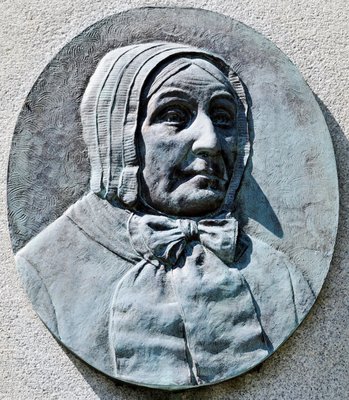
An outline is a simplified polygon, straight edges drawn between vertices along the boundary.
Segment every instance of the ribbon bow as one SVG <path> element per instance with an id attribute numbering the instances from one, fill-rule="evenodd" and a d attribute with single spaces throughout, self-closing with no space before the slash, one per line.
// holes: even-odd
<path id="1" fill-rule="evenodd" d="M 139 215 L 133 214 L 130 219 L 129 224 L 129 230 L 132 242 L 136 250 L 149 262 L 157 264 L 160 262 L 169 265 L 174 265 L 181 255 L 189 243 L 197 241 L 201 243 L 205 248 L 210 250 L 226 264 L 231 264 L 234 260 L 238 228 L 238 224 L 237 220 L 233 218 L 217 219 L 203 219 L 198 222 L 188 219 L 176 219 L 163 216 L 147 215 Z"/>

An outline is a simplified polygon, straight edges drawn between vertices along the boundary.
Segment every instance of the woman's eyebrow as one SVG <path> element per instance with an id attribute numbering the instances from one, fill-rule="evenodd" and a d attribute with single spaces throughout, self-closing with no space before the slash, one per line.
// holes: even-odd
<path id="1" fill-rule="evenodd" d="M 220 91 L 212 94 L 210 101 L 211 99 L 211 101 L 223 99 L 221 100 L 227 100 L 233 103 L 234 104 L 236 103 L 236 99 L 235 98 L 231 93 L 224 91 Z"/>
<path id="2" fill-rule="evenodd" d="M 176 102 L 188 104 L 193 105 L 195 101 L 191 97 L 188 93 L 180 89 L 176 88 L 172 90 L 167 90 L 161 93 L 157 93 L 152 95 L 148 101 L 147 112 L 150 116 L 157 112 L 158 109 L 161 108 L 167 104 L 175 104 Z"/>
<path id="3" fill-rule="evenodd" d="M 191 98 L 190 94 L 183 90 L 176 88 L 172 89 L 171 89 L 161 92 L 154 93 L 150 98 L 149 100 L 152 101 L 160 101 L 163 99 L 176 97 L 188 100 L 192 99 Z"/>

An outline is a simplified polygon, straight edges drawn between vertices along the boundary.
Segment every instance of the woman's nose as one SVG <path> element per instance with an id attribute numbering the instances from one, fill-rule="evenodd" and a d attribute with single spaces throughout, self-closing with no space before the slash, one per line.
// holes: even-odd
<path id="1" fill-rule="evenodd" d="M 194 141 L 192 146 L 192 150 L 195 154 L 203 156 L 205 155 L 209 155 L 213 156 L 218 154 L 221 150 L 221 146 L 220 141 L 212 121 L 208 115 L 204 112 L 199 112 L 196 117 L 194 121 L 191 125 L 189 129 L 191 129 L 194 137 Z"/>

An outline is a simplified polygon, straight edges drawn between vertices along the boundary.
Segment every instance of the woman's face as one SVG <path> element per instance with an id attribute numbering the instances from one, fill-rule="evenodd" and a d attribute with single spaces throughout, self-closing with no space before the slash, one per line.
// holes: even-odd
<path id="1" fill-rule="evenodd" d="M 215 68 L 215 74 L 221 76 L 219 80 L 196 65 L 192 65 L 166 81 L 150 98 L 146 106 L 146 115 L 141 124 L 140 146 L 141 166 L 141 190 L 144 200 L 153 208 L 168 215 L 183 216 L 200 216 L 213 212 L 219 208 L 225 196 L 232 173 L 235 155 L 237 133 L 236 122 L 236 105 L 229 82 L 219 70 L 210 65 L 210 69 Z"/>

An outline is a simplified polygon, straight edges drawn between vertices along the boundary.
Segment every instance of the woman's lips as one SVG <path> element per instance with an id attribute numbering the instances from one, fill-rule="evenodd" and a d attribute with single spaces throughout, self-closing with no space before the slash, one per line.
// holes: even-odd
<path id="1" fill-rule="evenodd" d="M 186 177 L 191 178 L 198 177 L 202 177 L 206 178 L 210 180 L 215 180 L 220 182 L 221 183 L 225 183 L 227 180 L 223 174 L 218 174 L 212 169 L 187 169 L 182 171 L 181 170 L 181 174 Z"/>
<path id="2" fill-rule="evenodd" d="M 181 179 L 182 183 L 187 182 L 191 182 L 199 189 L 211 189 L 215 190 L 224 191 L 226 187 L 227 180 L 218 176 L 210 171 L 204 170 L 187 170 L 182 173 Z"/>
<path id="3" fill-rule="evenodd" d="M 228 178 L 225 167 L 217 164 L 215 165 L 206 165 L 209 163 L 205 162 L 204 164 L 195 162 L 183 168 L 183 169 L 179 167 L 175 168 L 169 178 L 170 188 L 171 191 L 176 190 L 178 187 L 187 182 L 193 182 L 198 189 L 209 188 L 216 190 L 222 191 L 226 190 L 228 182 Z"/>

